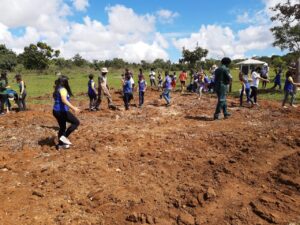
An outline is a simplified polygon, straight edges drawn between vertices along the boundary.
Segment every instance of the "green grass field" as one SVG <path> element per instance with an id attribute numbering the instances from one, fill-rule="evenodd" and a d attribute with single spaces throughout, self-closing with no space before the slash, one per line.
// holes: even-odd
<path id="1" fill-rule="evenodd" d="M 25 81 L 27 86 L 28 98 L 28 103 L 44 103 L 49 104 L 51 100 L 39 99 L 36 97 L 43 96 L 48 96 L 52 94 L 54 82 L 57 77 L 54 72 L 52 73 L 46 71 L 40 74 L 36 72 L 29 71 L 25 71 L 21 73 Z M 61 71 L 63 74 L 68 76 L 70 80 L 69 81 L 73 92 L 75 96 L 82 93 L 86 93 L 87 91 L 88 74 L 92 72 L 95 76 L 95 82 L 100 71 L 95 71 L 90 68 L 76 68 L 74 69 L 66 69 Z M 117 89 L 121 89 L 121 75 L 123 70 L 110 69 L 108 76 L 108 82 L 110 87 Z M 233 76 L 233 81 L 232 92 L 230 95 L 238 97 L 241 86 L 238 77 L 238 69 L 232 69 L 231 72 Z M 263 99 L 276 100 L 278 101 L 283 99 L 282 93 L 278 91 L 273 92 L 263 93 L 259 93 L 259 98 Z M 9 84 L 13 90 L 17 90 L 17 85 L 14 79 L 15 73 L 9 73 L 8 77 L 9 79 Z M 273 70 L 271 70 L 270 79 L 272 81 L 275 75 Z M 267 86 L 267 88 L 271 88 L 273 86 L 273 82 L 270 82 Z M 147 80 L 149 71 L 145 71 L 145 76 Z M 134 75 L 136 75 L 138 71 L 134 71 Z M 179 74 L 177 71 L 177 78 Z M 179 89 L 179 81 L 178 83 L 178 87 Z M 137 79 L 135 76 L 135 80 Z"/>

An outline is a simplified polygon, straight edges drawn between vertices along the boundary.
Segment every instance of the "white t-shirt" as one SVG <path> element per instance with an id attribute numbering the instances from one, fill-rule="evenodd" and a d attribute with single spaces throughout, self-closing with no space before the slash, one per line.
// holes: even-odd
<path id="1" fill-rule="evenodd" d="M 133 89 L 133 85 L 135 84 L 133 77 L 131 75 L 130 80 L 132 87 Z"/>
<path id="2" fill-rule="evenodd" d="M 259 80 L 260 76 L 257 72 L 254 71 L 252 74 L 252 82 L 251 86 L 258 88 L 259 84 Z"/>
<path id="3" fill-rule="evenodd" d="M 150 73 L 150 78 L 151 80 L 155 80 L 155 73 L 156 72 L 152 71 Z"/>

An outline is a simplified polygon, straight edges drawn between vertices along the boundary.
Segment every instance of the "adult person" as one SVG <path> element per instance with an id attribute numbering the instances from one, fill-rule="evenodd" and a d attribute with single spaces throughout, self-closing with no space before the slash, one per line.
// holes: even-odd
<path id="1" fill-rule="evenodd" d="M 294 103 L 296 92 L 295 94 L 295 89 L 300 86 L 300 83 L 295 83 L 293 77 L 295 77 L 296 73 L 296 66 L 295 64 L 291 64 L 288 68 L 288 70 L 286 74 L 286 78 L 284 88 L 284 97 L 282 105 L 283 108 L 287 108 L 285 105 L 287 101 L 289 96 L 291 96 L 290 103 L 291 106 L 296 108 L 297 107 Z"/>
<path id="2" fill-rule="evenodd" d="M 150 82 L 150 84 L 151 88 L 152 86 L 156 87 L 156 83 L 155 78 L 156 80 L 156 75 L 154 69 L 155 68 L 151 68 L 149 76 Z"/>
<path id="3" fill-rule="evenodd" d="M 182 70 L 182 71 L 179 76 L 179 78 L 181 86 L 181 93 L 184 93 L 186 84 L 187 76 L 187 74 L 185 70 Z"/>
<path id="4" fill-rule="evenodd" d="M 269 77 L 269 68 L 267 63 L 264 63 L 262 68 L 261 71 L 261 77 L 266 80 L 262 80 L 262 88 L 265 89 L 267 84 L 267 83 L 266 79 L 267 81 Z"/>
<path id="5" fill-rule="evenodd" d="M 226 57 L 221 60 L 221 65 L 215 72 L 215 91 L 217 95 L 218 100 L 216 108 L 214 115 L 214 120 L 220 119 L 218 114 L 220 114 L 222 109 L 224 116 L 225 119 L 229 117 L 231 114 L 227 111 L 227 107 L 226 96 L 227 86 L 230 82 L 230 79 L 229 66 L 231 62 L 231 58 Z"/>
<path id="6" fill-rule="evenodd" d="M 68 81 L 68 77 L 61 75 L 55 82 L 55 89 L 53 94 L 54 102 L 53 111 L 53 115 L 56 119 L 59 125 L 58 140 L 59 142 L 57 148 L 59 149 L 61 148 L 68 149 L 72 143 L 70 141 L 68 138 L 72 132 L 76 130 L 80 123 L 78 119 L 70 112 L 71 108 L 75 113 L 79 113 L 80 109 L 72 105 L 70 101 L 70 96 L 72 96 L 72 92 Z M 72 124 L 67 128 L 66 127 L 67 122 Z"/>
<path id="7" fill-rule="evenodd" d="M 105 67 L 104 66 L 101 70 L 101 73 L 98 78 L 98 97 L 96 106 L 96 110 L 100 110 L 100 106 L 102 101 L 103 96 L 105 96 L 107 98 L 108 104 L 108 108 L 110 109 L 114 109 L 116 108 L 114 104 L 113 103 L 111 95 L 109 91 L 109 87 L 107 83 L 107 77 L 108 69 Z"/>
<path id="8" fill-rule="evenodd" d="M 26 89 L 26 85 L 23 79 L 22 78 L 21 74 L 17 74 L 15 77 L 17 84 L 18 82 L 19 89 L 19 93 L 20 91 L 18 98 L 18 105 L 19 111 L 25 111 L 26 109 L 26 100 L 25 102 L 27 94 Z"/>
<path id="9" fill-rule="evenodd" d="M 261 71 L 261 67 L 256 67 L 254 71 L 253 71 L 251 76 L 252 82 L 252 84 L 250 86 L 251 90 L 250 101 L 252 104 L 252 105 L 256 105 L 259 106 L 257 102 L 257 98 L 259 83 L 260 80 L 267 82 L 269 82 L 269 80 L 261 77 L 260 75 Z M 252 100 L 253 97 L 253 102 Z"/>

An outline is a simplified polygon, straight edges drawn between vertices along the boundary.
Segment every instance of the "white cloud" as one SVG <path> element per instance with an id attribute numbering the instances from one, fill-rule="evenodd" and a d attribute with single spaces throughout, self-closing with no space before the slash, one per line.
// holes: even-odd
<path id="1" fill-rule="evenodd" d="M 165 23 L 172 23 L 175 18 L 179 16 L 179 13 L 170 11 L 171 10 L 162 9 L 158 11 L 156 12 L 158 13 L 156 13 L 160 21 L 160 22 Z"/>
<path id="2" fill-rule="evenodd" d="M 168 59 L 169 57 L 166 51 L 168 47 L 168 43 L 164 37 L 156 31 L 156 24 L 155 16 L 151 14 L 140 15 L 134 12 L 133 9 L 120 5 L 111 6 L 106 8 L 108 15 L 108 24 L 104 25 L 100 21 L 94 20 L 88 17 L 84 18 L 82 23 L 68 21 L 66 16 L 73 13 L 68 5 L 65 4 L 63 0 L 48 0 L 44 2 L 37 0 L 2 0 L 5 13 L 0 13 L 0 42 L 5 44 L 10 48 L 20 53 L 24 47 L 31 43 L 35 43 L 40 40 L 49 43 L 53 48 L 61 50 L 61 55 L 67 58 L 71 58 L 77 53 L 90 60 L 95 59 L 111 59 L 117 57 L 132 62 L 140 62 L 141 60 L 152 61 L 158 58 Z M 88 6 L 88 1 L 74 1 L 73 3 L 76 10 L 83 10 Z M 18 36 L 13 34 L 11 28 L 20 28 L 24 29 L 23 35 Z M 16 7 L 11 7 L 12 2 Z"/>
<path id="3" fill-rule="evenodd" d="M 86 11 L 86 10 L 89 5 L 89 1 L 87 0 L 72 0 L 73 2 L 73 4 L 76 10 L 81 11 Z"/>
<path id="4" fill-rule="evenodd" d="M 221 58 L 227 56 L 234 58 L 244 58 L 247 51 L 254 50 L 261 50 L 270 47 L 273 39 L 268 27 L 266 26 L 251 26 L 245 29 L 235 32 L 229 27 L 224 27 L 213 25 L 209 25 L 205 26 L 202 26 L 197 33 L 192 33 L 189 37 L 185 38 L 173 39 L 173 43 L 178 50 L 180 50 L 184 47 L 191 50 L 195 48 L 197 44 L 201 47 L 209 50 L 208 57 Z"/>

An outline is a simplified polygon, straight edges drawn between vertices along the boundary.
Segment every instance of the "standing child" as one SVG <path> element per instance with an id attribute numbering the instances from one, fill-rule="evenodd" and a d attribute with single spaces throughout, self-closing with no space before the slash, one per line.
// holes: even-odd
<path id="1" fill-rule="evenodd" d="M 293 75 L 295 75 L 296 68 L 292 67 L 289 67 L 289 69 L 286 74 L 286 78 L 284 88 L 284 97 L 282 105 L 283 108 L 288 108 L 285 105 L 285 104 L 288 99 L 289 95 L 291 96 L 290 104 L 292 107 L 296 107 L 298 106 L 294 105 L 295 96 L 295 92 L 294 91 L 295 87 L 300 86 L 300 83 L 295 83 L 293 80 Z"/>
<path id="2" fill-rule="evenodd" d="M 94 79 L 93 81 L 94 75 L 92 74 L 89 75 L 88 88 L 88 94 L 90 101 L 89 107 L 89 111 L 94 111 L 96 110 L 97 98 L 97 93 L 95 84 Z"/>
<path id="3" fill-rule="evenodd" d="M 161 91 L 163 88 L 163 80 L 160 70 L 158 73 L 158 91 Z"/>
<path id="4" fill-rule="evenodd" d="M 171 85 L 175 92 L 177 79 L 176 72 L 174 72 L 171 78 L 172 79 L 171 84 Z"/>
<path id="5" fill-rule="evenodd" d="M 156 76 L 155 73 L 154 68 L 151 68 L 150 74 L 149 75 L 151 88 L 153 85 L 155 88 L 156 84 L 155 80 Z"/>
<path id="6" fill-rule="evenodd" d="M 144 78 L 143 74 L 140 74 L 138 78 L 139 78 L 138 84 L 139 92 L 139 107 L 142 107 L 144 103 L 144 95 L 146 90 L 147 84 L 147 83 Z"/>
<path id="7" fill-rule="evenodd" d="M 72 143 L 70 141 L 68 138 L 71 133 L 75 130 L 76 130 L 80 123 L 78 119 L 70 112 L 70 108 L 76 113 L 80 112 L 80 109 L 74 106 L 70 103 L 70 96 L 72 96 L 71 88 L 70 87 L 68 82 L 68 78 L 65 76 L 60 76 L 55 82 L 55 90 L 53 94 L 54 102 L 53 111 L 53 115 L 56 119 L 59 125 L 58 139 L 59 141 L 58 148 L 63 148 L 68 149 Z M 66 124 L 67 122 L 72 124 L 68 127 L 69 128 L 66 128 Z"/>
<path id="8" fill-rule="evenodd" d="M 249 105 L 251 101 L 250 96 L 250 85 L 249 81 L 250 81 L 247 74 L 245 74 L 241 71 L 240 70 L 239 77 L 239 78 L 242 84 L 242 88 L 240 94 L 240 106 L 244 105 L 243 104 L 243 95 L 246 94 L 247 102 Z"/>
<path id="9" fill-rule="evenodd" d="M 123 98 L 125 109 L 125 110 L 129 110 L 129 104 L 132 98 L 132 88 L 131 77 L 129 73 L 125 73 L 125 79 L 123 81 Z"/>
<path id="10" fill-rule="evenodd" d="M 185 87 L 186 86 L 187 74 L 185 70 L 182 70 L 182 71 L 179 76 L 179 78 L 181 85 L 181 93 L 184 93 Z"/>
<path id="11" fill-rule="evenodd" d="M 270 89 L 274 89 L 278 86 L 279 86 L 279 90 L 281 90 L 281 81 L 282 69 L 280 66 L 279 68 L 275 70 L 276 75 L 274 79 L 274 86 Z"/>
<path id="12" fill-rule="evenodd" d="M 15 77 L 17 83 L 18 83 L 20 94 L 19 92 L 18 103 L 19 111 L 25 111 L 26 109 L 26 104 L 25 100 L 27 95 L 26 91 L 26 87 L 25 83 L 22 79 L 21 75 L 19 74 L 18 73 Z"/>
<path id="13" fill-rule="evenodd" d="M 165 79 L 164 83 L 163 87 L 164 85 L 164 90 L 162 95 L 166 101 L 166 106 L 170 106 L 171 102 L 171 98 L 170 93 L 172 89 L 171 83 L 172 81 L 171 76 L 170 78 L 169 74 L 167 70 L 165 73 Z"/>

